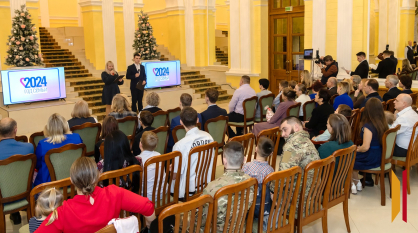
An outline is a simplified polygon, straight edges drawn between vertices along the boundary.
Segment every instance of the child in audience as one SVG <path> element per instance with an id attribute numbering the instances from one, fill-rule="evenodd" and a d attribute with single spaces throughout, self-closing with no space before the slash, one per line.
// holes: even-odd
<path id="1" fill-rule="evenodd" d="M 336 110 L 335 113 L 343 115 L 346 117 L 350 117 L 352 113 L 352 110 L 348 105 L 344 104 L 340 104 Z M 328 129 L 324 131 L 325 132 L 317 136 L 312 138 L 312 141 L 327 141 L 330 139 L 331 135 Z"/>
<path id="2" fill-rule="evenodd" d="M 136 133 L 132 147 L 133 155 L 138 156 L 140 153 L 141 155 L 141 150 L 139 146 L 143 133 L 147 131 L 155 130 L 155 128 L 151 126 L 154 120 L 154 115 L 153 117 L 152 113 L 147 110 L 144 110 L 140 112 L 139 117 L 139 121 L 142 126 L 140 130 Z"/>
<path id="3" fill-rule="evenodd" d="M 35 232 L 38 228 L 48 216 L 52 213 L 51 217 L 50 217 L 46 226 L 50 225 L 54 220 L 58 218 L 58 213 L 56 209 L 63 204 L 64 198 L 61 192 L 53 188 L 45 190 L 38 196 L 36 203 L 35 212 L 35 216 L 29 220 L 29 227 L 30 233 Z"/>
<path id="4" fill-rule="evenodd" d="M 289 81 L 289 87 L 290 87 L 294 90 L 297 84 L 298 83 L 294 80 L 290 80 L 292 81 Z"/>
<path id="5" fill-rule="evenodd" d="M 384 111 L 384 112 L 388 126 L 390 129 L 392 125 L 395 120 L 395 116 L 392 112 L 388 111 Z"/>

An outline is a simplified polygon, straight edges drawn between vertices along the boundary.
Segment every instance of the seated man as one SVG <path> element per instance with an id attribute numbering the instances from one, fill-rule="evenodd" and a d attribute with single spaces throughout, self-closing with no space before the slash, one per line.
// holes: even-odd
<path id="1" fill-rule="evenodd" d="M 197 163 L 197 155 L 192 155 L 192 161 L 188 161 L 188 158 L 190 150 L 197 146 L 205 145 L 210 143 L 214 141 L 212 137 L 208 132 L 202 131 L 196 127 L 198 120 L 198 116 L 197 111 L 190 107 L 184 107 L 181 112 L 180 117 L 180 124 L 183 125 L 187 133 L 184 138 L 178 141 L 173 147 L 173 151 L 179 151 L 182 155 L 182 160 L 181 169 L 179 172 L 177 166 L 174 166 L 174 171 L 173 180 L 179 178 L 180 180 L 179 194 L 179 198 L 183 198 L 185 194 L 186 179 L 190 179 L 189 193 L 193 194 L 195 190 L 195 170 Z M 190 163 L 190 177 L 186 177 L 187 171 L 188 163 Z M 211 174 L 212 170 L 212 163 L 211 161 L 208 173 Z M 172 194 L 174 191 L 174 181 L 171 190 Z M 210 182 L 211 178 L 209 174 L 207 182 Z M 175 163 L 178 164 L 178 159 L 176 159 Z"/>
<path id="2" fill-rule="evenodd" d="M 360 108 L 365 107 L 366 103 L 370 98 L 374 97 L 379 99 L 379 100 L 383 101 L 379 94 L 378 93 L 379 84 L 377 80 L 372 78 L 367 81 L 364 86 L 364 91 L 367 95 L 365 99 L 361 105 L 360 104 Z"/>
<path id="3" fill-rule="evenodd" d="M 335 112 L 335 113 L 344 115 L 346 117 L 351 117 L 352 113 L 352 108 L 351 110 L 350 106 L 343 104 L 339 105 L 339 106 Z M 331 135 L 327 128 L 323 133 L 317 136 L 312 138 L 311 140 L 316 141 L 328 141 L 331 136 Z"/>
<path id="4" fill-rule="evenodd" d="M 244 122 L 244 116 L 243 101 L 246 99 L 256 96 L 256 95 L 255 91 L 251 88 L 250 83 L 250 77 L 248 76 L 242 76 L 241 80 L 240 81 L 240 87 L 236 90 L 235 91 L 231 100 L 229 104 L 229 112 L 228 116 L 229 118 L 229 122 Z M 241 127 L 236 127 L 236 133 L 234 132 L 230 126 L 228 127 L 229 137 L 230 138 L 237 136 L 242 135 L 243 128 Z"/>
<path id="5" fill-rule="evenodd" d="M 213 88 L 210 88 L 206 90 L 205 95 L 205 99 L 206 103 L 208 106 L 207 110 L 206 110 L 201 113 L 202 121 L 202 130 L 204 130 L 205 124 L 207 120 L 218 117 L 219 116 L 227 116 L 227 111 L 224 109 L 219 107 L 216 103 L 218 99 L 219 93 L 217 89 Z"/>
<path id="6" fill-rule="evenodd" d="M 132 147 L 133 155 L 136 156 L 140 155 L 141 154 L 141 150 L 139 144 L 141 140 L 141 138 L 144 132 L 154 130 L 155 128 L 151 126 L 154 120 L 154 115 L 153 117 L 152 113 L 147 110 L 144 110 L 140 112 L 139 117 L 139 121 L 142 126 L 140 129 L 140 132 L 135 135 L 135 138 Z"/>
<path id="7" fill-rule="evenodd" d="M 386 92 L 383 96 L 383 101 L 387 101 L 391 99 L 395 99 L 401 92 L 402 91 L 397 88 L 397 84 L 399 83 L 399 79 L 397 75 L 389 75 L 386 77 L 385 84 L 386 88 L 388 88 L 388 92 Z"/>
<path id="8" fill-rule="evenodd" d="M 334 77 L 330 77 L 327 82 L 326 84 L 329 91 L 329 93 L 331 97 L 336 94 L 338 94 L 337 91 L 337 79 Z"/>
<path id="9" fill-rule="evenodd" d="M 400 130 L 397 133 L 396 144 L 394 149 L 393 156 L 400 157 L 406 157 L 408 150 L 409 145 L 412 134 L 414 124 L 418 121 L 418 114 L 411 108 L 412 102 L 412 98 L 407 94 L 401 94 L 396 97 L 394 103 L 396 111 L 396 121 L 392 124 L 391 129 L 399 125 L 401 126 Z"/>
<path id="10" fill-rule="evenodd" d="M 259 87 L 261 91 L 255 95 L 258 97 L 257 104 L 257 106 L 255 116 L 255 118 L 260 118 L 260 107 L 258 103 L 260 97 L 273 93 L 269 90 L 268 91 L 269 84 L 269 80 L 267 79 L 259 79 Z M 271 108 L 272 108 L 272 106 L 268 106 Z"/>
<path id="11" fill-rule="evenodd" d="M 251 178 L 250 176 L 244 173 L 241 169 L 241 167 L 244 161 L 244 149 L 241 143 L 232 141 L 225 145 L 224 150 L 224 154 L 223 161 L 225 169 L 225 173 L 219 178 L 209 183 L 207 187 L 203 191 L 202 195 L 210 194 L 213 198 L 215 194 L 219 189 L 228 185 L 236 184 L 242 182 Z M 216 232 L 222 233 L 225 223 L 227 205 L 228 201 L 228 196 L 223 196 L 218 201 L 218 207 Z M 254 190 L 252 189 L 250 190 L 248 208 L 250 208 L 254 200 Z M 202 228 L 204 228 L 206 221 L 206 215 L 204 214 L 202 221 Z M 232 214 L 233 209 L 231 209 L 230 218 L 232 218 Z M 208 213 L 206 208 L 203 213 L 204 213 Z"/>
<path id="12" fill-rule="evenodd" d="M 169 138 L 166 151 L 167 153 L 171 152 L 174 145 L 174 141 L 173 137 L 172 132 L 175 127 L 180 125 L 180 116 L 176 116 L 178 117 L 174 117 L 171 121 L 170 127 Z M 180 97 L 180 102 L 179 106 L 181 110 L 182 109 L 185 107 L 189 107 L 192 105 L 192 101 L 193 99 L 191 95 L 186 93 L 183 93 Z M 203 122 L 202 118 L 200 114 L 198 114 L 198 117 L 199 121 L 197 121 L 201 123 Z M 204 129 L 204 127 L 205 126 L 201 125 L 201 129 Z"/>

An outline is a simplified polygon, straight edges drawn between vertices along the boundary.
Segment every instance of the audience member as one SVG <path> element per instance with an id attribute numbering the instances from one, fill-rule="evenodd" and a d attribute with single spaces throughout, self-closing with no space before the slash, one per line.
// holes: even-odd
<path id="1" fill-rule="evenodd" d="M 109 116 L 112 116 L 116 118 L 114 119 L 122 119 L 128 116 L 135 116 L 136 118 L 137 114 L 135 112 L 131 111 L 131 105 L 129 102 L 127 97 L 123 94 L 118 94 L 113 97 L 111 108 L 112 113 L 109 113 Z"/>
<path id="2" fill-rule="evenodd" d="M 51 180 L 49 171 L 45 162 L 45 158 L 44 157 L 49 150 L 61 147 L 68 144 L 78 144 L 83 143 L 81 137 L 76 133 L 72 133 L 69 129 L 68 124 L 64 117 L 63 117 L 57 113 L 55 113 L 50 116 L 46 125 L 44 131 L 45 138 L 39 141 L 36 150 L 37 161 L 36 168 L 38 171 L 34 182 L 34 186 L 47 182 L 50 182 Z"/>
<path id="3" fill-rule="evenodd" d="M 45 190 L 41 192 L 36 201 L 35 212 L 35 216 L 29 220 L 29 229 L 30 233 L 34 233 L 49 215 L 51 214 L 49 221 L 45 225 L 49 225 L 53 222 L 58 218 L 57 208 L 63 205 L 64 197 L 62 193 L 54 188 L 50 188 Z"/>
<path id="4" fill-rule="evenodd" d="M 374 73 L 378 73 L 378 77 L 381 78 L 385 78 L 389 75 L 394 74 L 396 71 L 396 66 L 394 62 L 391 58 L 391 54 L 389 50 L 388 52 L 387 50 L 383 52 L 383 60 L 378 64 L 377 69 L 371 69 L 371 72 Z"/>
<path id="5" fill-rule="evenodd" d="M 160 98 L 158 94 L 159 93 L 154 92 L 150 92 L 146 97 L 146 102 L 147 106 L 146 106 L 141 110 L 140 111 L 146 110 L 152 113 L 154 113 L 158 111 L 162 110 L 162 109 L 158 107 L 160 103 Z"/>
<path id="6" fill-rule="evenodd" d="M 292 80 L 290 81 L 289 82 L 289 87 L 294 90 L 297 84 L 297 82 L 293 80 Z"/>
<path id="7" fill-rule="evenodd" d="M 349 106 L 353 109 L 353 102 L 351 98 L 348 94 L 349 88 L 349 83 L 345 82 L 340 82 L 339 84 L 338 82 L 338 87 L 337 92 L 339 96 L 338 96 L 334 99 L 333 108 L 336 110 L 340 104 L 345 104 Z"/>
<path id="8" fill-rule="evenodd" d="M 273 93 L 269 90 L 268 91 L 269 84 L 269 80 L 267 79 L 259 79 L 259 87 L 261 91 L 255 95 L 259 98 L 258 99 L 259 101 L 260 97 Z M 260 106 L 257 100 L 257 105 L 256 109 L 255 118 L 260 118 Z M 273 106 L 268 106 L 271 107 Z"/>
<path id="9" fill-rule="evenodd" d="M 350 118 L 352 114 L 352 110 L 348 105 L 342 104 L 341 103 L 335 112 L 335 114 L 340 114 L 344 116 L 348 119 L 349 116 Z M 331 134 L 328 129 L 328 121 L 327 124 L 327 129 L 321 134 L 311 139 L 313 141 L 329 141 Z"/>
<path id="10" fill-rule="evenodd" d="M 301 72 L 301 76 L 300 79 L 301 77 L 300 83 L 305 85 L 308 89 L 309 88 L 312 86 L 313 82 L 312 77 L 308 70 L 304 70 Z"/>
<path id="11" fill-rule="evenodd" d="M 235 91 L 231 100 L 229 104 L 229 112 L 228 116 L 229 118 L 229 122 L 244 122 L 244 113 L 243 104 L 244 100 L 252 97 L 257 96 L 256 95 L 255 91 L 251 88 L 250 83 L 250 77 L 248 76 L 242 76 L 241 80 L 240 81 L 240 87 L 236 90 Z M 236 133 L 234 132 L 230 126 L 228 128 L 229 137 L 231 138 L 237 136 L 242 135 L 243 128 L 241 127 L 236 127 Z"/>
<path id="12" fill-rule="evenodd" d="M 106 226 L 111 219 L 118 218 L 121 210 L 125 210 L 129 212 L 142 214 L 145 218 L 145 225 L 149 228 L 151 223 L 155 218 L 154 204 L 146 198 L 125 189 L 111 185 L 103 188 L 97 187 L 99 175 L 96 165 L 90 158 L 85 157 L 81 157 L 74 162 L 70 170 L 70 176 L 72 184 L 76 187 L 77 194 L 74 198 L 66 200 L 61 207 L 56 208 L 58 217 L 50 225 L 46 226 L 51 216 L 47 217 L 40 227 L 36 231 L 40 233 L 46 232 L 51 233 L 72 232 L 87 233 L 95 232 Z"/>
<path id="13" fill-rule="evenodd" d="M 218 117 L 219 116 L 227 116 L 227 111 L 224 109 L 219 107 L 216 103 L 218 99 L 219 93 L 217 89 L 213 88 L 210 88 L 206 90 L 205 95 L 205 101 L 208 106 L 208 108 L 200 114 L 202 119 L 202 129 L 204 130 L 205 125 L 207 120 Z"/>
<path id="14" fill-rule="evenodd" d="M 365 107 L 365 106 L 367 102 L 370 98 L 376 98 L 380 100 L 381 101 L 383 101 L 381 97 L 379 95 L 377 91 L 378 91 L 379 85 L 378 81 L 375 79 L 368 79 L 363 88 L 364 93 L 367 95 L 364 100 L 362 104 L 361 103 L 360 108 Z"/>
<path id="15" fill-rule="evenodd" d="M 325 64 L 325 68 L 321 62 L 318 65 L 321 69 L 322 76 L 321 81 L 322 84 L 325 85 L 330 77 L 337 77 L 338 73 L 338 64 L 337 62 L 333 60 L 332 56 L 328 55 L 326 56 L 325 56 L 323 60 Z"/>
<path id="16" fill-rule="evenodd" d="M 401 75 L 399 78 L 399 87 L 403 89 L 400 93 L 411 94 L 413 93 L 411 90 L 412 82 L 412 78 L 408 75 Z"/>
<path id="17" fill-rule="evenodd" d="M 283 89 L 289 87 L 289 85 L 288 81 L 284 80 L 282 80 L 281 82 L 280 80 L 279 87 L 279 93 L 276 97 L 273 102 L 273 107 L 274 105 L 275 109 L 277 109 L 279 104 L 280 104 L 281 100 L 281 97 Z"/>
<path id="18" fill-rule="evenodd" d="M 384 132 L 388 130 L 388 125 L 385 118 L 383 107 L 380 100 L 376 98 L 371 98 L 365 105 L 365 109 L 362 115 L 360 136 L 363 140 L 363 144 L 357 148 L 357 153 L 354 165 L 354 169 L 352 177 L 353 179 L 351 190 L 353 195 L 362 190 L 362 185 L 359 181 L 358 174 L 358 170 L 367 170 L 381 166 L 382 146 L 382 140 Z M 365 182 L 369 187 L 374 185 L 370 175 L 366 175 Z"/>
<path id="19" fill-rule="evenodd" d="M 337 91 L 337 79 L 334 77 L 330 77 L 332 78 L 329 78 L 326 84 L 329 91 L 329 93 L 331 97 L 336 94 L 338 94 Z"/>
<path id="20" fill-rule="evenodd" d="M 263 130 L 269 129 L 280 126 L 281 122 L 287 115 L 287 109 L 291 106 L 295 104 L 296 104 L 295 99 L 296 95 L 295 91 L 289 88 L 284 88 L 283 91 L 282 97 L 283 101 L 279 106 L 275 113 L 269 121 L 265 122 L 258 123 L 254 125 L 253 134 L 257 137 L 259 133 Z"/>
<path id="21" fill-rule="evenodd" d="M 399 81 L 398 77 L 395 75 L 388 75 L 385 81 L 385 85 L 387 89 L 388 87 L 388 92 L 386 92 L 383 96 L 383 101 L 387 101 L 391 99 L 395 99 L 401 92 L 402 91 L 397 88 L 397 85 Z"/>
<path id="22" fill-rule="evenodd" d="M 389 111 L 384 111 L 386 120 L 389 128 L 391 128 L 395 120 L 395 116 L 394 113 L 393 113 Z"/>
<path id="23" fill-rule="evenodd" d="M 355 55 L 357 56 L 357 60 L 359 63 L 354 72 L 346 70 L 347 74 L 351 75 L 352 76 L 356 75 L 362 78 L 362 79 L 366 79 L 368 77 L 369 69 L 369 65 L 367 60 L 366 59 L 366 54 L 363 52 L 359 52 Z"/>
<path id="24" fill-rule="evenodd" d="M 359 75 L 354 75 L 350 77 L 351 80 L 353 84 L 353 89 L 356 90 L 357 90 L 360 84 L 362 79 L 361 78 Z M 364 79 L 367 80 L 367 78 Z"/>
<path id="25" fill-rule="evenodd" d="M 184 198 L 185 192 L 186 183 L 186 179 L 190 180 L 189 192 L 191 193 L 195 192 L 195 176 L 196 178 L 195 170 L 197 163 L 197 154 L 192 155 L 192 161 L 188 161 L 188 158 L 190 150 L 197 146 L 205 145 L 210 143 L 214 141 L 212 137 L 208 132 L 202 131 L 198 128 L 196 126 L 198 119 L 196 110 L 190 107 L 184 107 L 180 114 L 180 122 L 184 127 L 186 131 L 185 137 L 177 142 L 173 147 L 173 151 L 179 151 L 182 155 L 182 160 L 181 169 L 179 172 L 177 166 L 174 166 L 174 174 L 173 179 L 180 179 L 179 198 Z M 213 164 L 211 160 L 209 167 L 208 174 L 212 174 Z M 187 171 L 188 163 L 190 163 L 190 177 L 187 177 Z M 211 178 L 211 175 L 207 175 L 207 182 L 210 182 Z M 172 194 L 174 191 L 174 181 L 171 190 Z M 178 157 L 174 163 L 177 164 L 178 162 Z"/>
<path id="26" fill-rule="evenodd" d="M 349 90 L 347 93 L 349 93 L 356 90 L 354 90 L 354 85 L 352 79 L 350 78 L 346 78 L 341 81 L 343 82 L 347 82 L 349 85 L 348 91 Z M 338 83 L 337 86 L 338 88 Z"/>
<path id="27" fill-rule="evenodd" d="M 112 131 L 119 130 L 118 123 L 116 119 L 112 116 L 106 116 L 103 121 L 102 126 L 101 135 L 98 142 L 95 145 L 95 159 L 96 163 L 100 161 L 101 160 L 100 147 L 104 141 L 107 135 L 111 133 Z"/>
<path id="28" fill-rule="evenodd" d="M 364 91 L 366 83 L 369 80 L 367 79 L 361 79 L 361 81 L 359 85 L 358 84 L 358 89 L 355 91 L 353 101 L 353 108 L 356 109 L 360 108 L 360 107 L 364 101 L 366 96 L 365 91 Z"/>
<path id="29" fill-rule="evenodd" d="M 305 85 L 303 84 L 298 84 L 295 89 L 295 90 L 297 97 L 295 101 L 301 103 L 301 105 L 299 115 L 299 117 L 302 121 L 303 119 L 303 106 L 307 101 L 311 101 L 311 99 L 307 94 L 306 96 L 307 90 L 307 89 Z"/>
<path id="30" fill-rule="evenodd" d="M 148 131 L 155 130 L 155 128 L 151 126 L 154 120 L 154 117 L 150 111 L 144 110 L 145 111 L 141 111 L 139 115 L 139 120 L 142 126 L 142 127 L 139 132 L 135 135 L 134 141 L 132 147 L 133 155 L 136 156 L 140 154 L 141 154 L 140 144 L 141 138 L 144 132 Z"/>
<path id="31" fill-rule="evenodd" d="M 312 112 L 312 115 L 310 120 L 304 122 L 304 127 L 310 129 L 310 133 L 311 137 L 319 135 L 320 130 L 326 130 L 326 128 L 327 120 L 330 114 L 334 113 L 334 108 L 329 103 L 330 96 L 328 90 L 322 89 L 321 89 L 317 95 L 315 97 L 315 101 L 318 105 L 318 107 L 314 108 Z"/>
<path id="32" fill-rule="evenodd" d="M 16 135 L 17 131 L 17 123 L 14 119 L 10 118 L 4 118 L 0 120 L 0 147 L 1 149 L 0 160 L 4 160 L 11 156 L 19 154 L 24 155 L 34 153 L 34 146 L 30 143 L 19 142 L 15 140 Z"/>
<path id="33" fill-rule="evenodd" d="M 400 157 L 406 157 L 414 126 L 414 125 L 418 120 L 418 114 L 411 108 L 412 102 L 412 98 L 407 94 L 401 94 L 396 97 L 394 103 L 396 111 L 396 119 L 393 123 L 391 127 L 392 129 L 398 125 L 402 126 L 397 133 L 396 144 L 394 149 L 393 156 Z M 416 138 L 416 134 L 414 137 Z"/>
<path id="34" fill-rule="evenodd" d="M 402 60 L 402 67 L 401 72 L 398 72 L 398 75 L 406 75 L 412 72 L 413 72 L 414 69 L 412 68 L 411 63 L 407 60 L 409 59 L 406 59 Z"/>
<path id="35" fill-rule="evenodd" d="M 68 122 L 70 129 L 74 126 L 81 125 L 88 122 L 91 123 L 97 123 L 97 119 L 91 116 L 87 102 L 83 100 L 80 100 L 75 103 L 74 108 L 71 114 L 71 118 Z"/>
<path id="36" fill-rule="evenodd" d="M 323 87 L 322 83 L 318 80 L 314 82 L 312 86 L 312 91 L 313 93 L 308 96 L 311 98 L 311 100 L 315 99 L 315 97 L 320 90 L 324 88 Z"/>

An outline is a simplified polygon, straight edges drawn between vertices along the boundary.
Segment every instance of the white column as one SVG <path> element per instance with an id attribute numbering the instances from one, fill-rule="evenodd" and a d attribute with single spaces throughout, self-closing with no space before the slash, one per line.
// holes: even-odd
<path id="1" fill-rule="evenodd" d="M 351 70 L 352 46 L 352 33 L 353 5 L 352 1 L 338 0 L 338 8 L 337 31 L 337 61 L 339 65 L 340 71 L 342 66 L 346 68 L 346 69 Z M 340 72 L 340 74 L 347 74 L 344 72 Z"/>
<path id="2" fill-rule="evenodd" d="M 320 50 L 319 51 L 320 56 L 325 56 L 326 29 L 325 25 L 326 19 L 326 0 L 316 1 L 318 0 L 313 0 L 312 25 L 313 23 L 312 32 L 312 47 L 314 50 L 314 56 L 316 56 L 316 50 Z"/>
<path id="3" fill-rule="evenodd" d="M 114 9 L 113 0 L 103 0 L 102 3 L 102 12 L 103 28 L 105 56 L 105 62 L 110 61 L 114 62 L 115 70 L 117 70 L 117 60 L 116 45 L 115 28 Z"/>
<path id="4" fill-rule="evenodd" d="M 379 38 L 378 51 L 380 52 L 385 50 L 385 47 L 388 41 L 387 42 L 388 32 L 388 5 L 387 0 L 380 0 L 379 3 Z"/>
<path id="5" fill-rule="evenodd" d="M 239 1 L 235 0 L 231 0 L 233 1 L 230 1 L 230 31 L 228 36 L 230 39 L 230 48 L 231 64 L 231 68 L 229 72 L 234 73 L 236 72 L 239 73 L 241 61 L 239 60 L 241 59 L 240 52 L 240 6 Z M 248 31 L 248 36 L 250 36 L 250 31 Z"/>
<path id="6" fill-rule="evenodd" d="M 83 17 L 81 11 L 81 7 L 79 3 L 80 3 L 80 0 L 78 0 L 77 8 L 78 20 L 78 26 L 81 27 L 83 26 Z"/>
<path id="7" fill-rule="evenodd" d="M 123 0 L 123 10 L 124 24 L 125 44 L 125 48 L 126 64 L 128 64 L 132 63 L 132 61 L 134 50 L 132 46 L 134 38 L 135 29 L 135 25 L 138 21 L 138 20 L 134 15 L 134 7 L 135 5 L 134 0 Z"/>
<path id="8" fill-rule="evenodd" d="M 404 55 L 403 53 L 401 54 L 397 54 L 399 37 L 399 27 L 400 17 L 399 0 L 391 0 L 389 1 L 388 2 L 388 11 L 387 18 L 388 16 L 387 32 L 387 36 L 389 47 L 390 45 L 389 50 L 390 50 L 394 52 L 394 56 L 398 58 L 399 59 L 403 59 Z M 380 24 L 379 27 L 380 29 Z"/>
<path id="9" fill-rule="evenodd" d="M 41 22 L 43 27 L 50 27 L 49 9 L 48 0 L 40 0 L 40 10 Z"/>
<path id="10" fill-rule="evenodd" d="M 15 15 L 15 10 L 21 10 L 21 5 L 26 4 L 26 0 L 10 0 L 10 5 L 11 17 L 12 19 Z"/>
<path id="11" fill-rule="evenodd" d="M 186 62 L 189 67 L 195 66 L 195 40 L 194 23 L 193 4 L 193 0 L 185 0 L 184 6 L 185 8 L 185 32 L 186 52 Z"/>
<path id="12" fill-rule="evenodd" d="M 241 72 L 245 73 L 250 74 L 251 70 L 252 47 L 251 38 L 252 26 L 251 28 L 252 22 L 252 16 L 251 7 L 252 1 L 248 0 L 240 0 L 240 17 L 239 21 L 240 27 L 240 39 L 241 65 Z"/>

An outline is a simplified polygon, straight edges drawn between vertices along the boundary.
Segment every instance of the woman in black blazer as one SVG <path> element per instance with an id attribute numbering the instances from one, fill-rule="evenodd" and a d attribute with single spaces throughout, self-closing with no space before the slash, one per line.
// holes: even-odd
<path id="1" fill-rule="evenodd" d="M 330 95 L 328 90 L 324 89 L 321 89 L 315 97 L 315 101 L 318 105 L 312 112 L 311 120 L 304 122 L 304 127 L 310 129 L 310 137 L 317 136 L 321 130 L 326 130 L 327 128 L 327 122 L 329 115 L 333 114 L 334 110 L 333 106 L 329 104 Z"/>
<path id="2" fill-rule="evenodd" d="M 106 115 L 107 115 L 111 112 L 111 108 L 112 100 L 115 95 L 120 93 L 120 90 L 118 86 L 123 84 L 123 79 L 118 79 L 119 75 L 118 74 L 114 69 L 114 65 L 112 61 L 107 61 L 105 71 L 102 72 L 101 77 L 103 81 L 105 84 L 103 88 L 102 97 L 102 103 L 107 106 L 106 107 Z"/>

